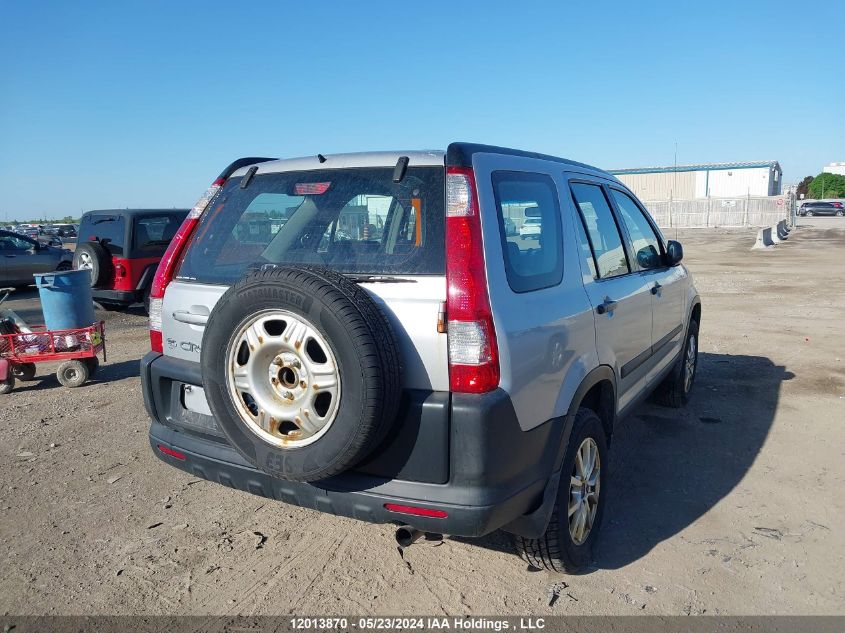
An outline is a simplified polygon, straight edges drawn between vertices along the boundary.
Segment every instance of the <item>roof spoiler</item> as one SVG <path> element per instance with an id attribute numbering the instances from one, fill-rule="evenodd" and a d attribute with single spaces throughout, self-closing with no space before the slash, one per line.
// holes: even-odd
<path id="1" fill-rule="evenodd" d="M 488 153 L 539 159 L 556 162 L 572 166 L 603 172 L 600 168 L 575 161 L 545 154 L 496 146 L 464 142 L 453 142 L 447 146 L 445 161 L 446 167 L 460 167 L 471 168 L 473 155 L 477 153 Z"/>
<path id="2" fill-rule="evenodd" d="M 260 157 L 244 157 L 234 161 L 225 169 L 221 173 L 218 178 L 218 180 L 223 179 L 227 179 L 233 173 L 244 166 L 276 160 L 278 158 Z"/>

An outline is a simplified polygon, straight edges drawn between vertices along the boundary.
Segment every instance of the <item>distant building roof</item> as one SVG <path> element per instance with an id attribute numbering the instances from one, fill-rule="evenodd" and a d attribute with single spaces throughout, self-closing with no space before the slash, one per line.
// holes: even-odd
<path id="1" fill-rule="evenodd" d="M 615 169 L 608 170 L 612 175 L 685 172 L 696 171 L 711 171 L 737 169 L 760 168 L 771 168 L 780 169 L 778 161 L 750 161 L 748 162 L 718 163 L 681 165 L 674 166 Z"/>

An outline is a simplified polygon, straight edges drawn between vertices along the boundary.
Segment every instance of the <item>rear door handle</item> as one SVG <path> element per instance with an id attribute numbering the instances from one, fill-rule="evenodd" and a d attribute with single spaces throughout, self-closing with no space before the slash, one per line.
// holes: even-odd
<path id="1" fill-rule="evenodd" d="M 182 310 L 173 311 L 172 315 L 175 320 L 180 322 L 195 325 L 205 325 L 209 318 L 209 314 L 200 314 Z"/>
<path id="2" fill-rule="evenodd" d="M 657 282 L 656 281 L 654 285 L 651 289 L 651 294 L 654 295 L 658 295 L 660 290 L 662 289 L 662 286 Z"/>
<path id="3" fill-rule="evenodd" d="M 610 297 L 605 297 L 604 301 L 596 307 L 597 314 L 603 314 L 607 313 L 612 312 L 617 308 L 618 302 L 609 298 Z"/>

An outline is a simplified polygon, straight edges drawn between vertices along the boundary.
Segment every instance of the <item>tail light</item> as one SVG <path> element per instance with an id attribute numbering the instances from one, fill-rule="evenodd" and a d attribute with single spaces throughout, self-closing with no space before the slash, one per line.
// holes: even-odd
<path id="1" fill-rule="evenodd" d="M 225 178 L 221 177 L 214 182 L 197 202 L 188 214 L 170 243 L 158 265 L 151 289 L 149 304 L 149 322 L 151 349 L 156 352 L 163 353 L 162 326 L 162 309 L 165 290 L 175 274 L 175 269 L 178 262 L 203 213 L 210 202 L 225 182 Z"/>
<path id="2" fill-rule="evenodd" d="M 460 167 L 447 167 L 446 186 L 447 210 L 446 218 L 447 300 L 446 310 L 450 373 L 450 388 L 453 392 L 483 393 L 497 389 L 500 378 L 498 352 L 487 286 L 477 191 L 473 169 Z"/>

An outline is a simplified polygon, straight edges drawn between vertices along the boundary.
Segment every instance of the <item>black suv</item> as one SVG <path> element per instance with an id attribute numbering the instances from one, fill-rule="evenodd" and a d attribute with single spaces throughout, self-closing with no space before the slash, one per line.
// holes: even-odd
<path id="1" fill-rule="evenodd" d="M 817 215 L 845 216 L 845 203 L 835 201 L 833 202 L 812 202 L 803 204 L 798 211 L 798 215 L 811 217 Z"/>

